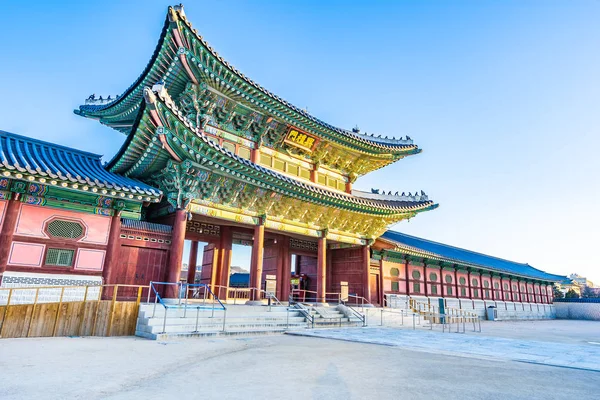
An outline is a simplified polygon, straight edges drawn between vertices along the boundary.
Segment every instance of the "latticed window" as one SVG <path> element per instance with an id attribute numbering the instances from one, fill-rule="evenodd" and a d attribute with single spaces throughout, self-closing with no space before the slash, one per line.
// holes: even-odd
<path id="1" fill-rule="evenodd" d="M 399 290 L 399 282 L 395 281 L 397 282 L 391 282 L 391 290 L 395 292 L 398 292 Z"/>
<path id="2" fill-rule="evenodd" d="M 74 254 L 74 250 L 66 249 L 61 249 L 49 248 L 46 254 L 45 264 L 48 265 L 68 267 L 72 265 Z"/>
<path id="3" fill-rule="evenodd" d="M 391 268 L 390 271 L 390 275 L 394 277 L 398 277 L 399 275 L 399 269 L 397 268 Z"/>
<path id="4" fill-rule="evenodd" d="M 70 221 L 57 219 L 48 223 L 46 230 L 50 236 L 59 238 L 76 239 L 82 236 L 84 232 L 84 229 L 81 223 Z"/>

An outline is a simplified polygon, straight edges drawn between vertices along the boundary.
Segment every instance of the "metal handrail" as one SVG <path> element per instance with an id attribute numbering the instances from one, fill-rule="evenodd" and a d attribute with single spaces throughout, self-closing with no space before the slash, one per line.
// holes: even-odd
<path id="1" fill-rule="evenodd" d="M 300 311 L 307 320 L 307 322 L 312 326 L 310 327 L 314 328 L 314 317 L 310 312 L 303 304 L 298 302 L 294 302 L 292 307 L 297 310 Z M 291 293 L 290 296 L 290 304 L 292 304 L 291 297 Z"/>
<path id="2" fill-rule="evenodd" d="M 198 328 L 199 312 L 201 308 L 206 309 L 206 295 L 209 294 L 212 296 L 212 311 L 211 318 L 214 318 L 215 307 L 216 305 L 215 301 L 221 306 L 221 310 L 223 310 L 223 331 L 225 331 L 226 325 L 226 313 L 227 309 L 218 297 L 211 290 L 210 285 L 204 284 L 196 284 L 164 282 L 150 282 L 150 287 L 155 295 L 155 299 L 152 318 L 156 317 L 155 316 L 157 302 L 161 304 L 165 310 L 163 321 L 163 334 L 166 330 L 166 321 L 169 308 L 182 308 L 181 300 L 181 289 L 185 286 L 185 302 L 183 305 L 184 313 L 183 318 L 185 318 L 187 314 L 187 309 L 189 308 L 188 299 L 189 288 L 204 288 L 204 301 L 201 307 L 200 305 L 193 306 L 190 308 L 195 308 L 197 312 L 196 317 L 196 333 Z M 154 285 L 177 286 L 178 304 L 174 306 L 170 306 L 166 304 Z"/>
<path id="3" fill-rule="evenodd" d="M 366 314 L 362 314 L 349 305 L 347 304 L 344 305 L 357 317 L 362 321 L 363 325 L 363 327 L 366 326 Z"/>
<path id="4" fill-rule="evenodd" d="M 358 307 L 359 303 L 359 299 L 361 301 L 360 303 L 360 307 L 364 309 L 365 305 L 366 304 L 367 304 L 371 307 L 374 307 L 374 305 L 368 300 L 364 297 L 356 295 L 349 294 L 348 297 L 349 298 L 354 298 L 356 299 L 356 303 L 355 303 Z M 347 301 L 343 304 L 347 305 L 348 301 Z"/>

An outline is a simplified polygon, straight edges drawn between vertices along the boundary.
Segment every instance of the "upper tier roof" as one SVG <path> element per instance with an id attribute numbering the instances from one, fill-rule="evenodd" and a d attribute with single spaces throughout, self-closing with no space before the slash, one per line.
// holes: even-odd
<path id="1" fill-rule="evenodd" d="M 395 243 L 398 250 L 405 250 L 414 254 L 459 264 L 486 269 L 497 272 L 511 274 L 533 279 L 537 279 L 555 282 L 565 280 L 565 276 L 550 274 L 535 268 L 529 265 L 506 260 L 456 247 L 420 238 L 394 231 L 388 230 L 380 237 Z"/>
<path id="2" fill-rule="evenodd" d="M 140 201 L 160 201 L 161 191 L 135 179 L 128 178 L 105 170 L 101 163 L 102 156 L 7 132 L 0 130 L 0 172 L 5 176 L 24 180 L 30 177 L 42 183 L 61 186 L 70 189 L 93 192 L 107 196 L 127 198 Z"/>
<path id="3" fill-rule="evenodd" d="M 133 131 L 117 154 L 107 166 L 111 171 L 142 179 L 150 177 L 165 166 L 171 157 L 164 145 L 169 144 L 174 151 L 179 153 L 182 159 L 188 158 L 197 161 L 200 155 L 196 156 L 192 147 L 185 141 L 192 138 L 196 141 L 195 148 L 202 152 L 202 158 L 210 157 L 213 152 L 217 153 L 221 163 L 229 169 L 239 171 L 246 175 L 252 175 L 262 181 L 265 177 L 270 180 L 270 184 L 283 185 L 289 190 L 307 195 L 319 202 L 326 202 L 330 199 L 338 203 L 338 207 L 353 209 L 376 214 L 388 214 L 420 212 L 435 209 L 438 205 L 431 201 L 422 191 L 420 195 L 386 198 L 373 198 L 363 195 L 365 192 L 354 191 L 350 194 L 332 190 L 298 179 L 285 175 L 238 156 L 210 140 L 203 131 L 195 127 L 191 123 L 177 108 L 168 95 L 167 90 L 158 84 L 155 91 L 146 88 L 146 101 L 141 108 L 141 113 Z M 154 132 L 147 132 L 140 129 L 140 123 L 150 117 L 147 104 L 152 106 L 161 120 L 172 125 L 179 124 L 180 129 L 168 132 L 165 144 L 159 145 Z M 153 169 L 144 168 L 146 158 L 152 159 Z"/>
<path id="4" fill-rule="evenodd" d="M 164 81 L 167 87 L 176 86 L 181 90 L 182 78 L 205 80 L 212 86 L 240 102 L 254 108 L 260 112 L 271 116 L 285 123 L 310 132 L 340 145 L 355 149 L 366 155 L 390 157 L 390 163 L 404 156 L 418 153 L 420 150 L 407 135 L 406 139 L 382 138 L 336 127 L 321 120 L 272 93 L 243 74 L 225 60 L 200 36 L 187 19 L 181 6 L 170 8 L 160 39 L 152 58 L 142 74 L 123 94 L 110 101 L 99 102 L 91 100 L 74 111 L 79 115 L 99 119 L 104 123 L 127 134 L 132 127 L 143 96 L 142 91 L 144 86 L 151 86 L 159 81 Z M 182 56 L 186 58 L 185 68 L 173 68 L 171 63 L 180 60 Z M 175 96 L 177 90 L 170 90 L 171 94 Z M 190 74 L 195 74 L 195 78 L 190 78 Z"/>

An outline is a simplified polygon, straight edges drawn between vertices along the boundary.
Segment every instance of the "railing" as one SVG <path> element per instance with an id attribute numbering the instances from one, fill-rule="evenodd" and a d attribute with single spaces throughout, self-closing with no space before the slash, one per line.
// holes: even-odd
<path id="1" fill-rule="evenodd" d="M 198 332 L 200 309 L 208 310 L 209 308 L 212 312 L 210 318 L 214 318 L 215 311 L 223 311 L 223 326 L 222 330 L 225 331 L 226 327 L 226 307 L 221 301 L 211 290 L 209 285 L 203 284 L 171 283 L 169 282 L 150 282 L 150 287 L 155 297 L 152 317 L 155 318 L 157 304 L 161 304 L 164 308 L 163 329 L 162 333 L 166 333 L 166 325 L 168 309 L 183 309 L 184 311 L 182 318 L 186 318 L 188 308 L 196 309 L 196 324 L 194 332 Z M 156 287 L 161 286 L 168 289 L 175 289 L 177 294 L 177 304 L 170 305 L 164 301 Z M 192 301 L 191 306 L 189 295 L 192 291 Z M 147 299 L 150 304 L 150 292 Z M 193 300 L 202 300 L 202 303 L 196 302 Z M 208 299 L 210 305 L 206 305 Z"/>
<path id="2" fill-rule="evenodd" d="M 329 303 L 342 303 L 341 297 L 341 293 L 335 292 L 326 292 L 324 299 L 319 296 L 317 291 L 314 291 L 302 289 L 293 289 L 290 294 L 290 302 L 313 303 L 320 303 L 324 302 Z"/>
<path id="3" fill-rule="evenodd" d="M 39 332 L 36 336 L 57 336 L 61 325 L 64 334 L 68 331 L 68 335 L 80 335 L 84 333 L 96 336 L 98 330 L 104 331 L 104 336 L 112 336 L 115 322 L 115 314 L 123 311 L 122 303 L 127 303 L 127 307 L 131 306 L 134 301 L 136 309 L 141 301 L 144 290 L 149 289 L 149 286 L 115 284 L 110 285 L 50 286 L 37 286 L 6 288 L 0 288 L 0 307 L 4 308 L 0 318 L 0 338 L 6 333 L 7 327 L 12 320 L 21 318 L 24 322 L 28 320 L 27 330 L 13 337 L 31 337 L 34 324 Z M 131 318 L 121 315 L 118 320 L 123 325 L 121 331 L 131 334 Z M 21 315 L 11 315 L 9 310 L 20 306 Z M 66 326 L 67 322 L 61 319 L 76 320 L 77 330 L 70 324 Z M 119 297 L 129 299 L 136 299 L 133 301 L 119 301 L 119 310 L 116 310 Z M 92 302 L 93 310 L 86 306 Z M 102 307 L 102 319 L 98 318 Z M 94 317 L 85 318 L 86 313 Z M 47 325 L 52 325 L 51 331 Z"/>
<path id="4" fill-rule="evenodd" d="M 364 310 L 365 306 L 370 307 L 374 307 L 374 305 L 368 300 L 364 297 L 356 295 L 350 294 L 348 296 L 348 300 L 347 300 L 343 303 L 346 304 L 346 305 L 350 303 L 360 307 Z M 350 301 L 353 300 L 353 302 Z"/>
<path id="5" fill-rule="evenodd" d="M 463 329 L 463 334 L 465 331 L 465 322 L 470 320 L 473 324 L 473 331 L 481 332 L 481 318 L 475 313 L 461 309 L 449 308 L 445 308 L 443 313 L 439 313 L 439 308 L 428 303 L 422 303 L 411 297 L 409 297 L 408 303 L 411 310 L 417 314 L 424 317 L 424 319 L 430 323 L 430 328 L 431 330 L 434 323 L 442 324 L 443 332 L 447 324 L 457 323 L 457 332 L 459 332 L 459 325 L 462 321 Z"/>
<path id="6" fill-rule="evenodd" d="M 275 293 L 265 291 L 265 290 L 254 288 L 236 288 L 219 285 L 206 285 L 212 288 L 212 290 L 217 296 L 220 299 L 228 302 L 233 298 L 233 305 L 237 304 L 238 300 L 244 300 L 244 302 L 254 298 L 256 299 L 269 301 L 269 306 L 273 303 L 279 306 L 286 306 L 276 297 Z M 221 295 L 225 293 L 225 297 Z"/>
<path id="7" fill-rule="evenodd" d="M 300 312 L 305 318 L 309 326 L 313 327 L 314 329 L 314 315 L 311 314 L 310 310 L 301 303 L 299 302 L 293 302 L 291 298 L 292 295 L 290 293 L 290 304 L 294 304 L 288 307 L 288 311 L 290 307 L 296 310 L 300 311 Z"/>
<path id="8" fill-rule="evenodd" d="M 349 310 L 350 310 L 353 315 L 361 320 L 363 327 L 367 325 L 366 314 L 363 314 L 359 312 L 348 304 L 345 304 L 345 307 Z"/>

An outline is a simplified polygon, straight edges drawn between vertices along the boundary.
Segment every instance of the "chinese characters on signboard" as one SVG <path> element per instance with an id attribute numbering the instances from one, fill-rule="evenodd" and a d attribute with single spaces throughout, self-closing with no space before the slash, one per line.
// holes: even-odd
<path id="1" fill-rule="evenodd" d="M 285 141 L 291 144 L 305 149 L 311 151 L 316 143 L 316 138 L 308 134 L 297 129 L 292 127 L 289 131 L 285 139 Z"/>

